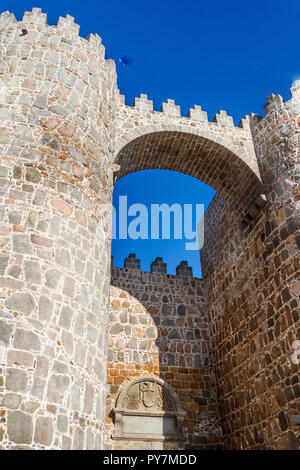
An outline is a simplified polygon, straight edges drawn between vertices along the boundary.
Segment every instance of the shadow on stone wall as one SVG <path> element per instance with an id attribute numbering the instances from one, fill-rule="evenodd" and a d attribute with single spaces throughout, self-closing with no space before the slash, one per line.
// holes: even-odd
<path id="1" fill-rule="evenodd" d="M 183 261 L 178 267 L 176 276 L 167 274 L 162 258 L 158 258 L 151 264 L 151 272 L 140 271 L 140 263 L 132 253 L 125 261 L 124 269 L 112 268 L 111 291 L 111 312 L 108 345 L 108 382 L 110 389 L 107 401 L 107 430 L 106 441 L 107 447 L 116 449 L 133 448 L 161 448 L 214 449 L 222 446 L 221 432 L 219 427 L 217 402 L 214 387 L 214 378 L 210 358 L 210 338 L 206 307 L 202 289 L 204 281 L 192 277 L 192 269 Z M 145 431 L 152 419 L 152 426 L 160 426 L 163 435 L 158 439 L 133 440 L 111 439 L 115 432 L 117 401 L 120 393 L 131 381 L 144 377 L 159 377 L 166 388 L 161 388 L 157 384 L 146 379 L 135 386 L 135 403 L 136 411 L 145 413 Z M 174 416 L 174 410 L 180 410 L 180 403 L 186 416 Z M 165 391 L 170 389 L 174 391 L 175 399 Z M 117 427 L 120 427 L 120 413 L 117 412 Z M 154 419 L 153 413 L 159 414 L 162 419 Z M 172 438 L 176 432 L 177 438 Z"/>

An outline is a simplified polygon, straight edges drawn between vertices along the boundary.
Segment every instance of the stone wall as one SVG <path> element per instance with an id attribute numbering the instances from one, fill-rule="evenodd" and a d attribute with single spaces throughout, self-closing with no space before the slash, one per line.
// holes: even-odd
<path id="1" fill-rule="evenodd" d="M 98 36 L 92 35 L 85 39 L 78 36 L 79 27 L 70 16 L 59 19 L 57 26 L 47 26 L 45 14 L 38 9 L 25 13 L 23 21 L 17 22 L 12 14 L 6 12 L 0 16 L 1 55 L 0 60 L 0 154 L 0 248 L 0 446 L 7 449 L 24 448 L 102 448 L 105 412 L 106 361 L 110 260 L 110 230 L 114 131 L 111 125 L 115 115 L 117 93 L 114 63 L 104 60 L 104 49 Z"/>
<path id="2" fill-rule="evenodd" d="M 129 173 L 149 169 L 165 169 L 184 173 L 199 179 L 212 187 L 244 212 L 252 202 L 256 200 L 263 191 L 248 118 L 242 119 L 238 127 L 234 126 L 233 119 L 223 111 L 216 115 L 213 122 L 208 122 L 206 113 L 197 109 L 187 117 L 182 117 L 178 106 L 172 103 L 163 103 L 161 112 L 155 111 L 151 108 L 143 107 L 150 101 L 145 98 L 137 99 L 133 108 L 120 103 L 118 109 L 116 135 L 116 167 L 115 178 L 120 178 Z M 202 114 L 206 115 L 205 119 L 201 119 Z"/>
<path id="3" fill-rule="evenodd" d="M 0 15 L 0 250 L 0 448 L 102 449 L 104 444 L 107 357 L 109 361 L 108 381 L 110 386 L 107 423 L 107 447 L 119 448 L 156 446 L 198 448 L 215 448 L 221 445 L 217 393 L 225 445 L 235 449 L 290 449 L 299 447 L 299 432 L 292 417 L 299 414 L 300 398 L 299 365 L 292 361 L 294 341 L 299 340 L 300 250 L 300 155 L 300 82 L 292 87 L 292 99 L 285 103 L 280 96 L 269 95 L 264 119 L 254 115 L 234 127 L 232 119 L 223 110 L 209 123 L 205 112 L 195 106 L 186 119 L 172 100 L 162 104 L 162 112 L 153 111 L 151 101 L 144 95 L 137 99 L 134 107 L 125 106 L 118 92 L 114 61 L 106 60 L 100 36 L 79 37 L 79 27 L 71 16 L 59 19 L 56 26 L 48 26 L 45 14 L 35 7 L 19 23 L 9 11 Z M 151 273 L 141 272 L 134 256 L 126 260 L 125 269 L 112 269 L 111 318 L 109 323 L 110 244 L 113 178 L 146 168 L 164 168 L 189 174 L 206 182 L 219 192 L 205 215 L 205 245 L 201 253 L 204 281 L 192 278 L 186 262 L 179 265 L 176 276 L 167 275 L 163 260 L 153 262 Z M 187 415 L 184 426 L 185 444 L 172 442 L 160 444 L 112 441 L 113 426 L 111 413 L 118 394 L 130 380 L 141 375 L 160 377 L 164 382 L 155 382 L 156 391 L 167 383 L 175 390 Z"/>
<path id="4" fill-rule="evenodd" d="M 109 395 L 107 401 L 107 447 L 115 449 L 134 448 L 164 448 L 211 449 L 220 447 L 222 442 L 214 384 L 214 376 L 211 365 L 210 334 L 206 306 L 203 294 L 203 280 L 192 277 L 191 269 L 185 261 L 178 266 L 176 276 L 166 274 L 166 266 L 160 257 L 151 266 L 152 272 L 144 272 L 139 269 L 139 262 L 133 254 L 125 262 L 126 269 L 112 268 L 111 287 L 111 312 L 108 345 L 108 379 Z M 133 379 L 143 375 L 159 377 L 167 382 L 177 393 L 183 409 L 187 413 L 184 425 L 185 443 L 167 442 L 163 443 L 122 441 L 115 441 L 110 438 L 114 432 L 113 413 L 119 392 Z"/>
<path id="5" fill-rule="evenodd" d="M 234 212 L 225 200 L 216 195 L 205 216 L 205 243 L 201 255 L 212 337 L 212 350 L 214 354 L 222 428 L 226 447 L 237 449 L 297 449 L 299 445 L 299 428 L 293 421 L 293 415 L 299 415 L 300 400 L 299 365 L 292 361 L 293 343 L 300 338 L 299 304 L 300 288 L 300 267 L 299 254 L 300 244 L 299 189 L 299 86 L 292 89 L 293 99 L 286 103 L 279 97 L 270 96 L 266 108 L 267 116 L 263 119 L 253 116 L 252 121 L 257 152 L 268 199 L 267 205 L 255 220 L 248 219 L 248 225 L 242 231 L 238 224 L 239 214 Z"/>

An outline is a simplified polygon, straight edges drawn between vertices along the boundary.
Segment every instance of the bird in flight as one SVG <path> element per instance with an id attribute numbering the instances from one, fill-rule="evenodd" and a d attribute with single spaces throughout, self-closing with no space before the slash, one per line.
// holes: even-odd
<path id="1" fill-rule="evenodd" d="M 132 61 L 129 57 L 123 56 L 121 57 L 119 57 L 119 61 L 124 67 L 129 65 L 133 62 Z"/>

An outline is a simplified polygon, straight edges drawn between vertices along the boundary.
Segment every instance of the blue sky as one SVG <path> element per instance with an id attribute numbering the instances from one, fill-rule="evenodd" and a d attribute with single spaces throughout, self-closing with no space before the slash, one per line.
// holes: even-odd
<path id="1" fill-rule="evenodd" d="M 149 218 L 149 235 L 151 231 L 151 222 L 150 217 L 151 211 L 150 204 L 166 204 L 170 206 L 175 203 L 179 203 L 183 208 L 183 204 L 193 204 L 193 222 L 191 229 L 196 231 L 196 204 L 203 204 L 206 210 L 215 193 L 213 189 L 193 177 L 179 173 L 166 170 L 147 170 L 130 174 L 122 178 L 116 183 L 114 191 L 114 205 L 117 215 L 117 234 L 119 230 L 118 219 L 118 204 L 120 196 L 127 195 L 128 208 L 131 204 L 142 203 L 147 207 Z M 174 219 L 171 215 L 170 231 L 171 240 L 161 240 L 162 231 L 160 218 L 160 239 L 156 240 L 151 239 L 147 240 L 123 240 L 117 239 L 112 241 L 112 252 L 115 266 L 123 266 L 123 260 L 130 252 L 134 252 L 141 261 L 141 269 L 150 270 L 151 262 L 158 256 L 162 257 L 167 264 L 168 272 L 174 274 L 177 266 L 182 260 L 186 260 L 193 269 L 194 276 L 201 277 L 199 251 L 185 250 L 185 243 L 190 240 L 174 239 Z M 135 219 L 134 215 L 128 218 L 128 222 Z M 184 226 L 182 222 L 182 231 L 184 234 Z"/>
<path id="2" fill-rule="evenodd" d="M 232 115 L 236 124 L 246 113 L 255 112 L 262 115 L 266 96 L 271 93 L 279 93 L 288 100 L 290 83 L 300 76 L 300 50 L 299 46 L 300 0 L 254 0 L 247 2 L 232 0 L 223 1 L 171 0 L 119 0 L 51 1 L 39 0 L 35 2 L 15 0 L 0 0 L 1 11 L 10 10 L 20 20 L 24 11 L 36 6 L 41 7 L 48 15 L 48 24 L 55 24 L 59 16 L 72 15 L 81 27 L 80 33 L 83 37 L 96 32 L 102 37 L 106 50 L 106 57 L 116 59 L 119 89 L 126 97 L 126 104 L 132 105 L 135 96 L 145 92 L 154 102 L 154 109 L 159 110 L 161 102 L 171 97 L 181 106 L 182 114 L 186 115 L 190 107 L 197 104 L 207 111 L 210 120 L 222 108 Z M 168 172 L 155 171 L 126 176 L 116 184 L 115 195 L 128 195 L 128 200 L 135 202 L 165 202 L 208 203 L 213 195 L 212 190 L 193 178 Z M 199 255 L 195 252 L 184 252 L 184 242 L 166 241 L 112 242 L 116 265 L 122 265 L 124 257 L 131 251 L 135 251 L 142 260 L 142 267 L 147 270 L 155 256 L 163 256 L 168 262 L 169 272 L 173 273 L 181 259 L 189 259 L 196 275 L 200 275 Z M 117 61 L 121 55 L 131 58 L 131 64 L 125 67 Z M 155 201 L 150 201 L 153 186 L 155 189 Z"/>

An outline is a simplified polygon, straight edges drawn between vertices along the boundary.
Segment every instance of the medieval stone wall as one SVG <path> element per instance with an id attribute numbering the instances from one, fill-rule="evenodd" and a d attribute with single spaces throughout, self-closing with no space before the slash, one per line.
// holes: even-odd
<path id="1" fill-rule="evenodd" d="M 112 268 L 111 289 L 111 312 L 108 345 L 108 377 L 109 395 L 107 401 L 107 447 L 115 449 L 136 448 L 167 448 L 214 449 L 222 446 L 222 441 L 214 383 L 214 377 L 210 357 L 210 334 L 205 300 L 203 294 L 203 280 L 192 277 L 191 269 L 184 262 L 178 267 L 176 276 L 166 274 L 166 266 L 159 257 L 152 265 L 152 272 L 144 272 L 139 269 L 139 261 L 132 256 L 124 262 L 127 269 Z M 185 442 L 175 442 L 115 441 L 110 438 L 114 434 L 113 413 L 119 393 L 131 380 L 144 375 L 153 375 L 166 381 L 177 393 L 183 409 L 187 413 L 184 425 Z"/>
<path id="2" fill-rule="evenodd" d="M 270 96 L 266 108 L 267 116 L 263 119 L 253 116 L 253 131 L 260 164 L 269 202 L 256 220 L 248 220 L 248 226 L 242 231 L 238 223 L 239 217 L 220 196 L 216 196 L 205 215 L 205 244 L 201 255 L 212 337 L 212 350 L 214 355 L 222 426 L 226 446 L 235 449 L 297 449 L 299 445 L 299 428 L 293 421 L 293 416 L 299 414 L 300 399 L 299 364 L 292 362 L 293 344 L 300 336 L 299 306 L 300 284 L 300 270 L 299 251 L 300 247 L 299 188 L 299 87 L 294 87 L 292 100 L 284 104 L 281 97 Z"/>
<path id="3" fill-rule="evenodd" d="M 162 103 L 161 111 L 154 111 L 152 101 L 148 100 L 146 95 L 141 95 L 141 99 L 136 97 L 134 107 L 127 106 L 121 102 L 118 108 L 116 135 L 116 164 L 115 179 L 120 178 L 132 172 L 148 169 L 167 169 L 184 173 L 199 179 L 212 187 L 239 208 L 241 215 L 256 200 L 263 191 L 250 128 L 248 115 L 240 121 L 239 126 L 235 127 L 232 118 L 224 110 L 215 115 L 212 123 L 208 121 L 206 112 L 201 110 L 201 106 L 195 106 L 186 117 L 181 116 L 180 107 L 170 100 L 166 103 Z"/>
<path id="4" fill-rule="evenodd" d="M 19 23 L 9 11 L 0 15 L 0 349 L 0 448 L 102 449 L 104 445 L 107 362 L 110 391 L 107 403 L 107 447 L 158 447 L 216 448 L 221 445 L 220 422 L 226 447 L 237 449 L 294 449 L 299 447 L 299 429 L 293 416 L 299 414 L 299 364 L 292 359 L 294 341 L 300 340 L 299 312 L 300 284 L 300 195 L 299 191 L 300 105 L 300 82 L 292 87 L 292 99 L 285 103 L 280 96 L 269 95 L 264 119 L 253 115 L 235 127 L 232 118 L 222 111 L 209 123 L 205 112 L 196 105 L 185 118 L 181 116 L 179 107 L 170 99 L 162 105 L 162 112 L 153 111 L 151 101 L 144 95 L 136 99 L 134 107 L 125 106 L 117 88 L 114 62 L 105 59 L 100 36 L 79 37 L 79 28 L 72 17 L 60 18 L 56 26 L 48 26 L 45 14 L 35 7 Z M 176 276 L 167 275 L 164 263 L 158 258 L 153 264 L 151 273 L 141 272 L 134 256 L 126 260 L 125 269 L 112 269 L 111 316 L 109 321 L 110 250 L 113 179 L 146 168 L 164 168 L 186 173 L 205 181 L 219 192 L 205 215 L 205 243 L 201 255 L 204 280 L 194 279 L 185 263 L 178 267 Z M 168 383 L 176 392 L 187 415 L 184 427 L 185 443 L 141 444 L 110 440 L 114 429 L 111 413 L 119 393 L 131 379 L 141 375 L 159 377 L 164 381 L 144 384 L 150 395 Z"/>
<path id="5" fill-rule="evenodd" d="M 114 63 L 104 60 L 104 49 L 98 36 L 92 35 L 85 39 L 78 36 L 79 27 L 70 16 L 59 19 L 57 26 L 47 26 L 45 13 L 33 8 L 19 23 L 8 11 L 0 17 L 1 54 L 0 59 L 0 120 L 0 245 L 1 249 L 0 262 L 0 445 L 6 449 L 25 448 L 102 448 L 105 417 L 106 356 L 110 265 L 110 229 L 114 130 L 111 124 L 115 116 L 116 78 Z"/>

